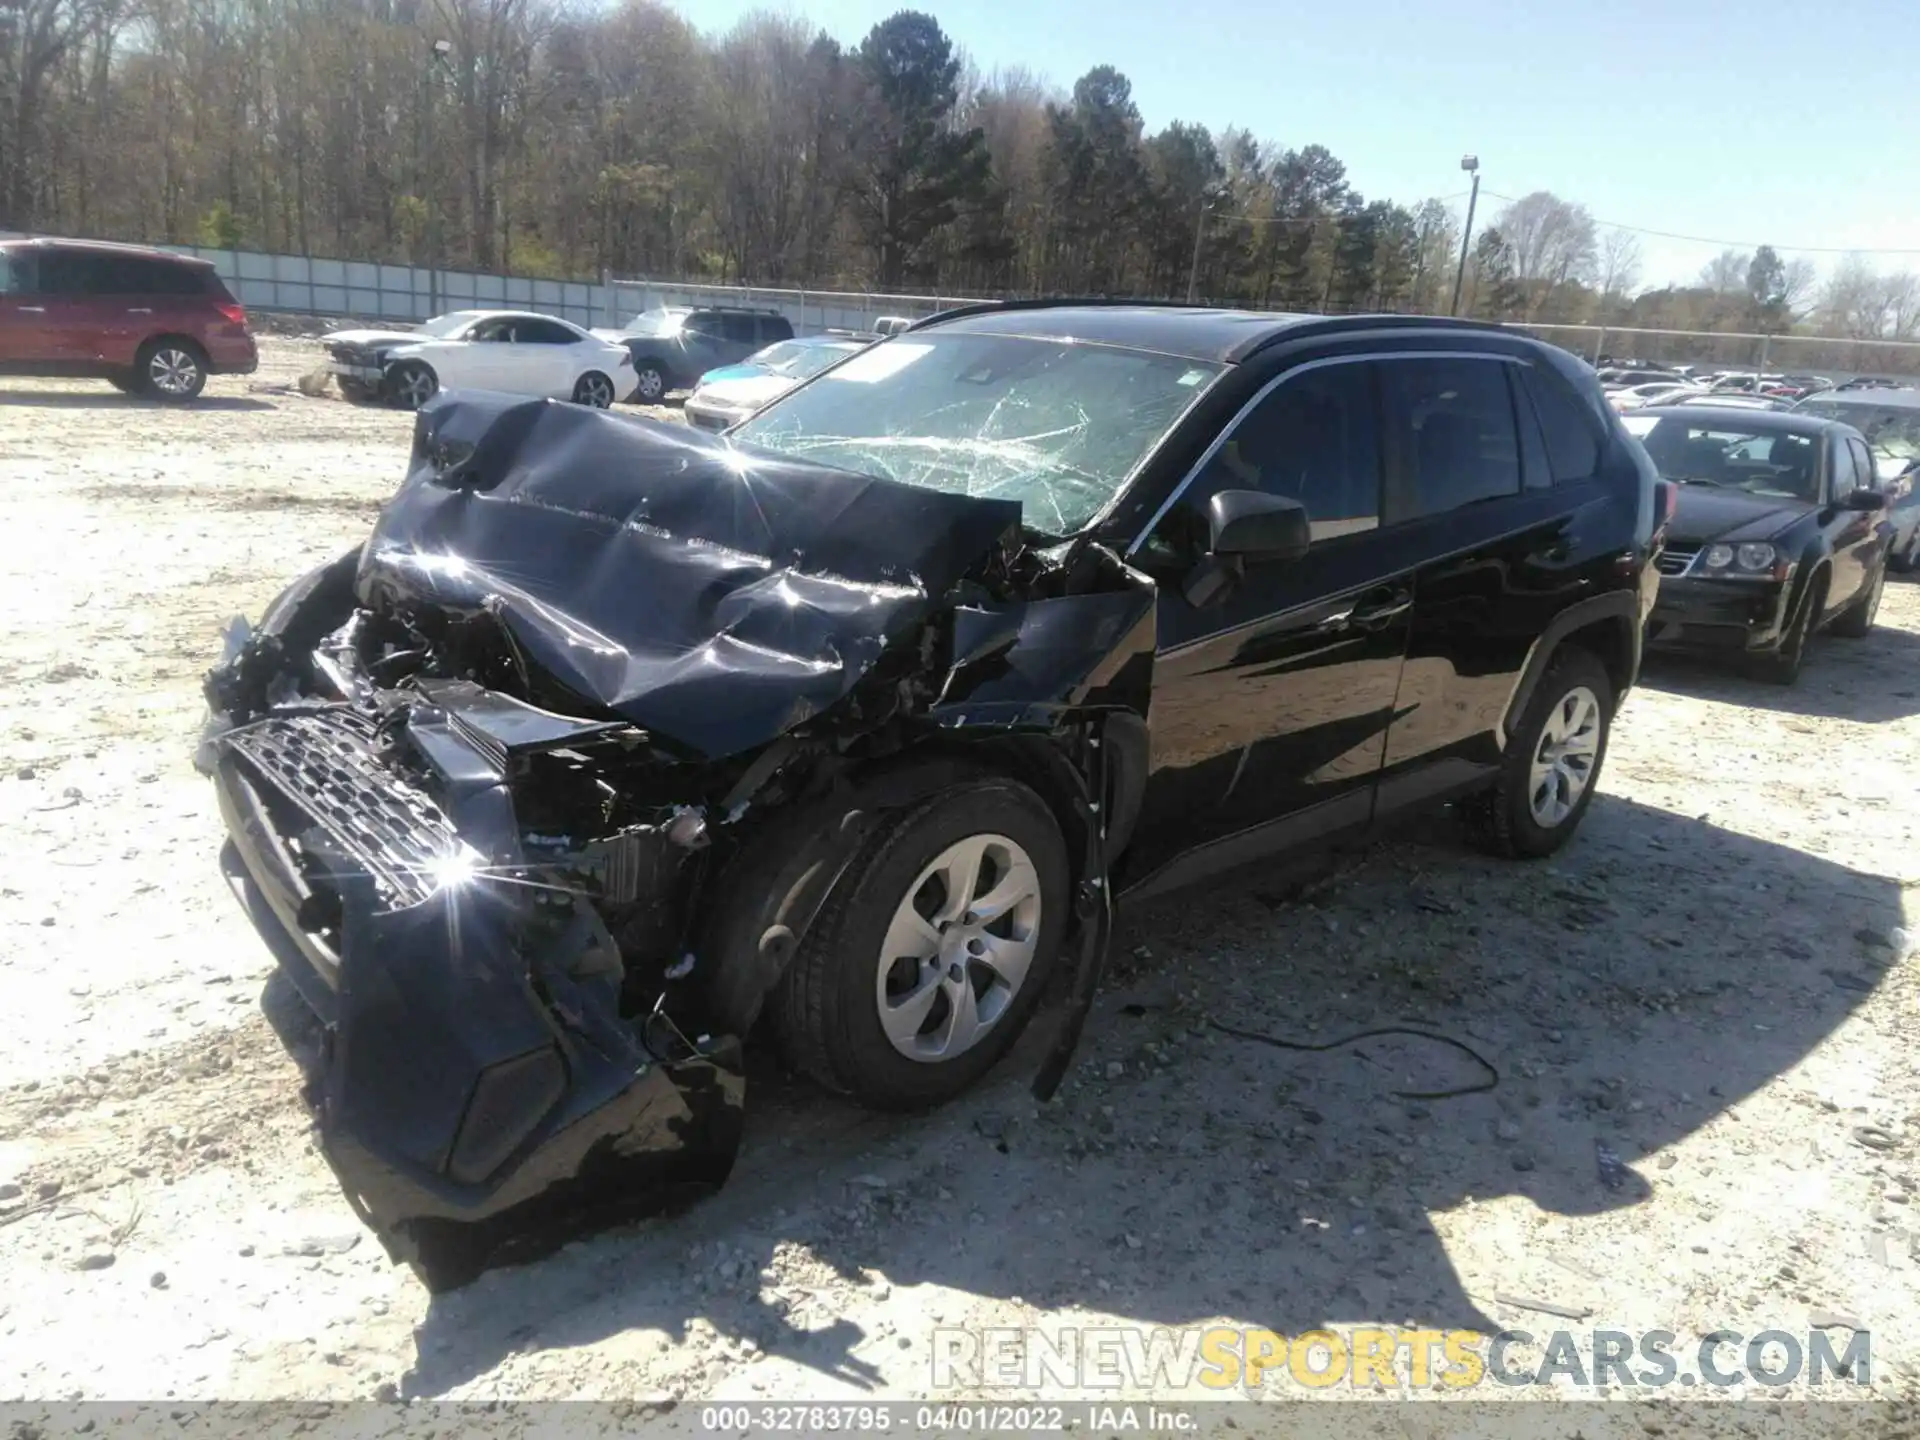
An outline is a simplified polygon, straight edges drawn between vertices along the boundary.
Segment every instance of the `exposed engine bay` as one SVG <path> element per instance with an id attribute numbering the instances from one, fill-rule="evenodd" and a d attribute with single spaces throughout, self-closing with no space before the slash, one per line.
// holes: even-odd
<path id="1" fill-rule="evenodd" d="M 1016 776 L 1048 801 L 1072 856 L 1072 1004 L 1035 1089 L 1058 1085 L 1099 978 L 1111 919 L 1107 870 L 1138 798 L 1153 653 L 1155 587 L 1107 549 L 1085 540 L 1049 545 L 1022 530 L 1019 504 L 955 495 L 746 450 L 713 435 L 551 402 L 440 396 L 418 414 L 410 473 L 364 546 L 303 578 L 273 603 L 256 630 L 237 621 L 205 689 L 213 716 L 199 762 L 214 776 L 230 835 L 229 876 L 327 1037 L 313 1093 L 326 1150 L 349 1196 L 389 1249 L 440 1287 L 725 1180 L 738 1144 L 744 1095 L 741 1051 L 780 975 L 855 855 L 888 815 L 981 770 Z"/>

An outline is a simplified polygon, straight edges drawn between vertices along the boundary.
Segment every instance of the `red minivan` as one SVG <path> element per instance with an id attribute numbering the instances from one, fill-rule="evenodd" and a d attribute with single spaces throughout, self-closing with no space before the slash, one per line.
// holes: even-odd
<path id="1" fill-rule="evenodd" d="M 199 395 L 210 374 L 251 373 L 259 360 L 243 307 L 230 294 L 209 262 L 149 248 L 87 241 L 32 239 L 0 241 L 0 375 L 98 378 L 126 391 L 168 401 L 187 401 Z"/>

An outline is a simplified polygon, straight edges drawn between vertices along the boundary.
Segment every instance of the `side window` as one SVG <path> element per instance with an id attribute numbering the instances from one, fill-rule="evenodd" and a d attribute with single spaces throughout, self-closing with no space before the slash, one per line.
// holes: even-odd
<path id="1" fill-rule="evenodd" d="M 485 343 L 506 343 L 512 340 L 512 327 L 509 321 L 501 319 L 476 323 L 468 329 L 464 338 L 470 342 Z"/>
<path id="2" fill-rule="evenodd" d="M 1847 442 L 1848 448 L 1852 455 L 1856 472 L 1860 478 L 1858 484 L 1879 488 L 1880 482 L 1876 467 L 1871 455 L 1862 441 L 1849 438 Z"/>
<path id="3" fill-rule="evenodd" d="M 1406 492 L 1390 509 L 1389 520 L 1398 521 L 1442 513 L 1482 500 L 1518 494 L 1521 487 L 1519 447 L 1505 362 L 1494 359 L 1408 359 L 1386 361 L 1380 368 L 1387 420 L 1404 456 Z"/>
<path id="4" fill-rule="evenodd" d="M 542 319 L 531 319 L 518 322 L 516 329 L 518 343 L 565 345 L 575 343 L 578 337 L 563 326 Z"/>
<path id="5" fill-rule="evenodd" d="M 793 338 L 793 329 L 791 323 L 782 315 L 763 315 L 758 318 L 758 340 L 762 343 L 770 343 Z"/>
<path id="6" fill-rule="evenodd" d="M 1305 371 L 1282 381 L 1239 421 L 1146 543 L 1148 557 L 1172 564 L 1192 563 L 1208 548 L 1207 505 L 1214 494 L 1227 489 L 1254 489 L 1299 500 L 1307 510 L 1315 543 L 1377 528 L 1380 522 L 1381 467 L 1373 364 L 1353 362 Z"/>
<path id="7" fill-rule="evenodd" d="M 722 334 L 720 319 L 716 314 L 696 313 L 687 318 L 683 325 L 683 332 L 690 337 L 703 340 L 712 340 L 720 338 Z"/>
<path id="8" fill-rule="evenodd" d="M 1542 365 L 1520 367 L 1518 378 L 1532 402 L 1544 436 L 1549 463 L 1556 484 L 1586 479 L 1597 472 L 1601 441 L 1589 411 L 1564 378 Z"/>
<path id="9" fill-rule="evenodd" d="M 757 341 L 758 333 L 755 315 L 741 313 L 725 313 L 719 317 L 721 334 L 727 342 L 753 344 Z"/>
<path id="10" fill-rule="evenodd" d="M 1857 476 L 1854 456 L 1846 442 L 1839 437 L 1835 437 L 1832 447 L 1832 452 L 1834 464 L 1829 492 L 1830 503 L 1839 503 L 1863 483 Z"/>
<path id="11" fill-rule="evenodd" d="M 101 293 L 105 277 L 96 256 L 81 251 L 51 250 L 42 253 L 40 265 L 40 293 L 45 295 L 78 298 Z"/>
<path id="12" fill-rule="evenodd" d="M 23 268 L 8 251 L 0 250 L 0 296 L 25 293 Z"/>
<path id="13" fill-rule="evenodd" d="M 146 262 L 150 271 L 148 292 L 157 295 L 185 296 L 211 293 L 209 282 L 213 279 L 213 271 L 194 266 L 164 262 Z"/>

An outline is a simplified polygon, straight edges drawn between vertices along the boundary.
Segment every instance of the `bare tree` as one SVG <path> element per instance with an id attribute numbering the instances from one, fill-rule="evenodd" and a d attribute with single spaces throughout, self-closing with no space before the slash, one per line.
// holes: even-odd
<path id="1" fill-rule="evenodd" d="M 1606 230 L 1599 244 L 1598 272 L 1601 302 L 1606 304 L 1626 298 L 1638 285 L 1642 265 L 1642 250 L 1637 236 L 1632 232 L 1616 226 Z"/>
<path id="2" fill-rule="evenodd" d="M 1515 283 L 1525 295 L 1523 319 L 1539 319 L 1557 293 L 1573 286 L 1588 284 L 1594 276 L 1598 250 L 1596 227 L 1586 208 L 1562 200 L 1549 192 L 1539 191 L 1522 197 L 1507 207 L 1493 222 L 1505 241 Z"/>

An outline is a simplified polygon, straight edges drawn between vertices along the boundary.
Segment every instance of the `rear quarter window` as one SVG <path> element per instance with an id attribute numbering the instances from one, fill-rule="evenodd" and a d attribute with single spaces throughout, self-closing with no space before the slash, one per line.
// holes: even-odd
<path id="1" fill-rule="evenodd" d="M 1598 470 L 1601 436 L 1589 408 L 1562 377 L 1542 365 L 1520 367 L 1527 392 L 1531 397 L 1546 445 L 1549 467 L 1556 484 L 1588 479 Z"/>

